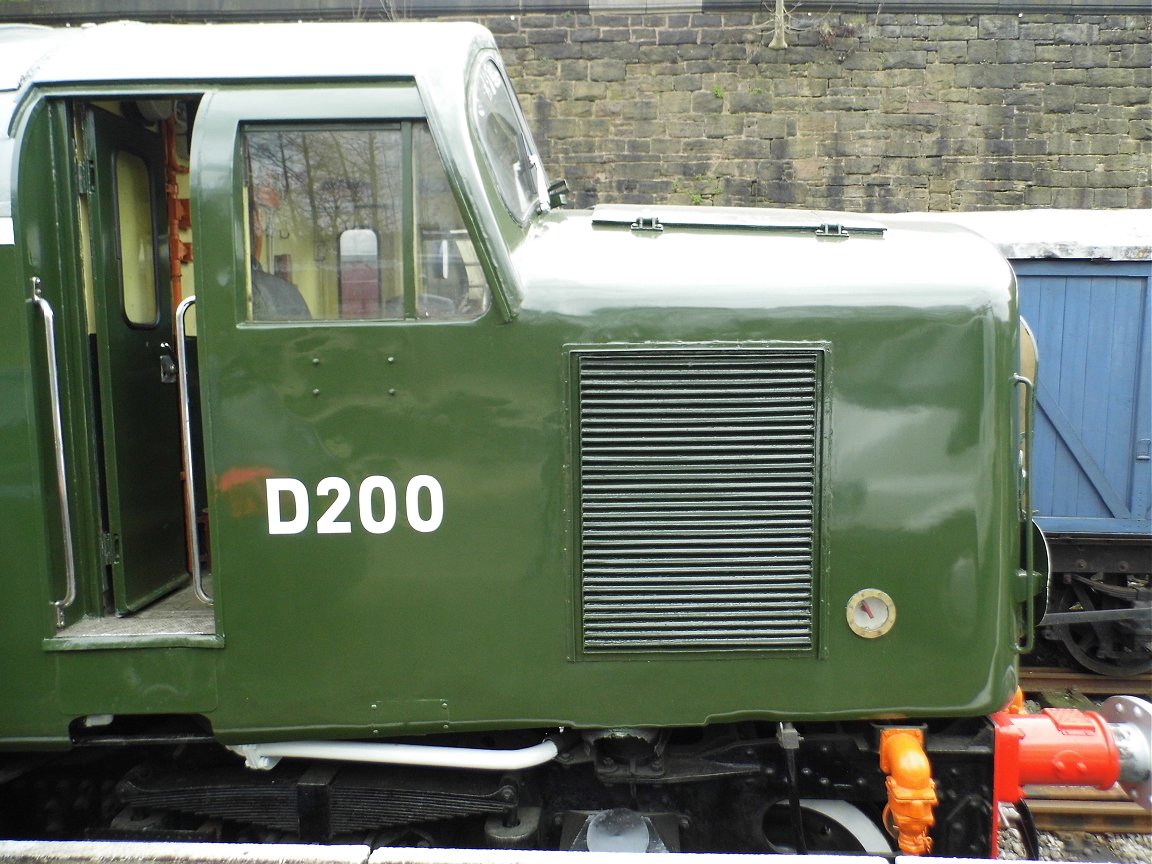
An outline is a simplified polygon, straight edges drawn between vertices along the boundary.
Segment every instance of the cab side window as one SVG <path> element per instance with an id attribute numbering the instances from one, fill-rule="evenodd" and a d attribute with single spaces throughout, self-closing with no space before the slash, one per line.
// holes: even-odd
<path id="1" fill-rule="evenodd" d="M 247 303 L 249 321 L 427 320 L 466 320 L 480 317 L 489 307 L 489 291 L 427 124 L 415 121 L 367 126 L 249 126 L 242 129 L 250 270 Z"/>

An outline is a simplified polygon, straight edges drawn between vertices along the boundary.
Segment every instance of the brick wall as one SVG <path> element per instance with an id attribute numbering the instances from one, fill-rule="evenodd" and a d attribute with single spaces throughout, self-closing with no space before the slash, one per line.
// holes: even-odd
<path id="1" fill-rule="evenodd" d="M 773 16 L 765 11 L 685 14 L 541 14 L 481 17 L 498 39 L 552 177 L 567 178 L 577 207 L 606 202 L 800 206 L 858 211 L 959 210 L 1031 207 L 1135 208 L 1152 206 L 1150 187 L 1152 54 L 1149 15 L 931 14 L 809 14 L 792 18 L 785 49 L 772 49 Z"/>

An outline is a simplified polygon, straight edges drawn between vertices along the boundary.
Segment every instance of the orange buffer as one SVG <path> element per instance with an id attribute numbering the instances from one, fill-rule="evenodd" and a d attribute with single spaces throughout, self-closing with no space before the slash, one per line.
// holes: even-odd
<path id="1" fill-rule="evenodd" d="M 924 748 L 924 735 L 921 730 L 910 728 L 889 728 L 881 731 L 880 768 L 887 776 L 888 802 L 884 816 L 885 823 L 895 827 L 901 851 L 908 855 L 925 855 L 931 853 L 932 843 L 929 832 L 935 821 L 933 810 L 937 803 L 935 784 L 931 777 L 931 766 Z"/>

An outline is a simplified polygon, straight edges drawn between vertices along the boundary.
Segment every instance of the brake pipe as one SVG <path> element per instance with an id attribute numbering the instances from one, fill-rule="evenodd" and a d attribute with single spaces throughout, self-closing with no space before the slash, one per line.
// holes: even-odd
<path id="1" fill-rule="evenodd" d="M 553 740 L 546 740 L 534 746 L 513 750 L 501 750 L 375 742 L 335 741 L 307 741 L 230 745 L 228 749 L 244 758 L 247 766 L 257 770 L 270 770 L 283 758 L 298 758 L 318 760 L 496 771 L 515 771 L 543 764 L 558 756 L 559 748 Z"/>
<path id="2" fill-rule="evenodd" d="M 935 821 L 933 810 L 938 801 L 930 762 L 924 748 L 924 732 L 917 728 L 886 728 L 881 732 L 880 768 L 887 776 L 888 804 L 884 811 L 884 823 L 893 827 L 900 849 L 906 855 L 922 856 L 931 853 L 932 843 L 929 832 Z"/>

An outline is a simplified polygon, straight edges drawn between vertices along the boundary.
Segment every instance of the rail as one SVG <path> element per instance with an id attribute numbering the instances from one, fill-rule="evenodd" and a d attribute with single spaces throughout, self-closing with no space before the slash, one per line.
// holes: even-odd
<path id="1" fill-rule="evenodd" d="M 1027 804 L 1037 830 L 1058 833 L 1079 832 L 1115 834 L 1152 834 L 1152 817 L 1137 804 L 1131 801 L 1119 787 L 1103 791 L 1079 787 L 1028 786 Z"/>
<path id="2" fill-rule="evenodd" d="M 1066 691 L 1072 691 L 1089 696 L 1135 695 L 1147 699 L 1152 699 L 1152 673 L 1124 678 L 1109 677 L 1093 673 L 1059 668 L 1037 667 L 1022 667 L 1020 685 L 1026 694 L 1037 694 Z"/>

